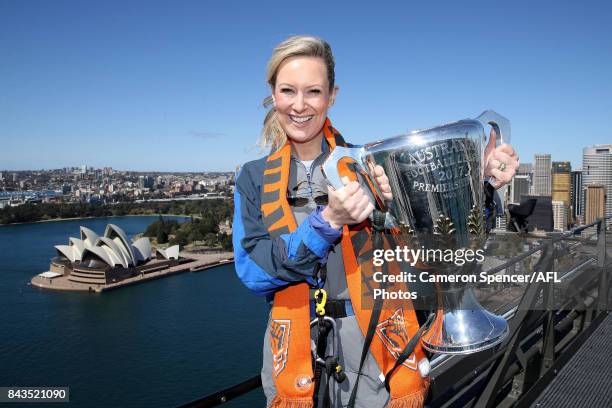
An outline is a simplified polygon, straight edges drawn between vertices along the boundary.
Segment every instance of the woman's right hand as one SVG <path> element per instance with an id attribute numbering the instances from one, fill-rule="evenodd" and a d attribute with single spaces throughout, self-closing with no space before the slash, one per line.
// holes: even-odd
<path id="1" fill-rule="evenodd" d="M 375 207 L 362 187 L 358 182 L 349 180 L 348 177 L 343 177 L 342 181 L 344 185 L 343 189 L 336 190 L 328 185 L 328 204 L 322 213 L 323 218 L 333 227 L 337 229 L 346 225 L 358 224 L 365 220 L 373 211 Z"/>

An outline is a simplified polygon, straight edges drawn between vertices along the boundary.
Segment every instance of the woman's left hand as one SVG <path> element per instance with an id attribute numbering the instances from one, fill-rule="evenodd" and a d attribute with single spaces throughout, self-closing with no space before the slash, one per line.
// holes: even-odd
<path id="1" fill-rule="evenodd" d="M 484 177 L 492 177 L 491 183 L 496 189 L 510 182 L 514 176 L 519 166 L 519 158 L 512 146 L 508 144 L 503 144 L 499 146 L 495 147 L 497 134 L 492 128 L 489 142 L 485 150 L 485 166 Z"/>

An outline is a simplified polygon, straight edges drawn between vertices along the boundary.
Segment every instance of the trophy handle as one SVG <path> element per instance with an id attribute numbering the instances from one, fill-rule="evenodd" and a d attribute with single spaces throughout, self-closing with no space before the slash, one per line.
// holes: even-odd
<path id="1" fill-rule="evenodd" d="M 353 160 L 359 169 L 359 172 L 362 176 L 367 188 L 365 190 L 369 193 L 371 201 L 376 204 L 381 211 L 386 211 L 387 207 L 376 183 L 373 179 L 370 168 L 374 165 L 371 161 L 366 159 L 365 151 L 365 147 L 354 147 L 350 148 L 341 146 L 336 146 L 325 161 L 322 167 L 324 175 L 332 186 L 337 190 L 344 188 L 338 169 L 338 163 L 343 159 L 347 158 Z"/>
<path id="2" fill-rule="evenodd" d="M 492 126 L 495 130 L 499 137 L 496 141 L 496 147 L 504 143 L 509 144 L 511 139 L 511 130 L 510 121 L 503 116 L 492 110 L 486 110 L 479 116 L 475 119 L 482 123 L 484 129 L 488 125 Z"/>
<path id="3" fill-rule="evenodd" d="M 510 145 L 511 137 L 511 130 L 510 121 L 503 116 L 492 110 L 487 110 L 475 119 L 482 123 L 484 129 L 486 129 L 486 125 L 493 127 L 497 134 L 496 147 L 505 143 Z M 507 184 L 497 189 L 497 192 L 502 199 L 501 206 L 501 211 L 504 212 L 504 197 L 506 196 L 507 188 Z"/>
<path id="4" fill-rule="evenodd" d="M 340 146 L 336 146 L 325 161 L 323 165 L 323 172 L 327 179 L 334 189 L 339 190 L 344 186 L 341 179 L 338 169 L 338 163 L 341 159 L 348 158 L 354 160 L 359 167 L 366 171 L 365 166 L 363 162 L 364 148 L 360 147 L 349 148 Z"/>

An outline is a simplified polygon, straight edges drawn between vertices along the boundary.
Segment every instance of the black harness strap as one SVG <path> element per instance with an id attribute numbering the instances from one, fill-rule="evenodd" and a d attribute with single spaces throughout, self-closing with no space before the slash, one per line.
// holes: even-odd
<path id="1" fill-rule="evenodd" d="M 411 339 L 402 352 L 398 357 L 394 365 L 391 369 L 385 376 L 385 387 L 388 392 L 390 392 L 390 381 L 392 376 L 395 371 L 413 352 L 424 331 L 428 328 L 432 321 L 434 316 L 433 312 L 428 318 L 424 325 L 423 324 Z M 417 370 L 418 368 L 418 361 L 417 363 Z"/>
<path id="2" fill-rule="evenodd" d="M 369 321 L 368 328 L 365 338 L 360 361 L 359 368 L 353 389 L 351 393 L 347 408 L 354 408 L 356 399 L 358 386 L 364 364 L 368 354 L 380 317 L 382 309 L 383 301 L 382 299 L 375 299 L 371 316 Z M 383 240 L 382 231 L 376 229 L 374 233 L 373 243 L 375 249 L 383 249 Z"/>
<path id="3" fill-rule="evenodd" d="M 367 334 L 365 339 L 356 380 L 352 391 L 350 397 L 349 402 L 346 408 L 354 408 L 355 404 L 358 386 L 361 375 L 362 369 L 368 354 L 371 343 L 376 330 L 382 309 L 382 305 L 383 301 L 379 299 L 374 302 L 372 314 L 369 322 Z"/>
<path id="4" fill-rule="evenodd" d="M 314 401 L 314 408 L 319 407 L 321 379 L 324 372 L 326 372 L 326 378 L 324 380 L 326 384 L 323 392 L 324 398 L 327 398 L 329 383 L 329 373 L 327 373 L 327 367 L 317 360 L 319 357 L 324 358 L 325 356 L 328 335 L 331 328 L 323 319 L 320 319 L 317 325 L 316 346 L 314 360 L 314 382 L 315 386 L 313 395 Z M 326 405 L 326 404 L 324 399 L 320 408 L 326 408 L 330 405 Z"/>

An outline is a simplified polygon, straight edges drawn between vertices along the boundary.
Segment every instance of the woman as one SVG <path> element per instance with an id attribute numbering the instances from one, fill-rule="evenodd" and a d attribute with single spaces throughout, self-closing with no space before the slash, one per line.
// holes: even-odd
<path id="1" fill-rule="evenodd" d="M 364 344 L 372 311 L 361 305 L 359 272 L 351 237 L 369 230 L 374 207 L 358 182 L 343 177 L 345 187 L 338 191 L 328 188 L 320 167 L 330 150 L 345 142 L 326 116 L 339 91 L 335 84 L 334 61 L 330 46 L 322 39 L 297 35 L 277 45 L 268 64 L 267 78 L 273 94 L 264 103 L 272 106 L 265 119 L 262 135 L 264 145 L 272 149 L 269 156 L 245 164 L 237 178 L 233 230 L 236 270 L 242 281 L 252 290 L 274 301 L 264 342 L 262 380 L 269 407 L 339 406 L 384 407 L 422 406 L 428 385 L 426 375 L 417 367 L 426 357 L 419 345 L 404 363 L 396 367 L 386 387 L 383 374 L 392 370 L 397 356 L 382 335 L 372 336 L 366 350 Z M 409 310 L 400 315 L 383 312 L 378 321 L 401 325 L 395 329 L 411 338 L 419 327 L 415 314 Z M 491 157 L 506 164 L 494 175 L 502 183 L 510 179 L 518 163 L 510 147 L 491 151 Z M 385 200 L 392 198 L 388 180 L 381 167 L 376 167 L 376 179 Z M 319 359 L 313 371 L 311 340 L 316 342 Z M 310 331 L 310 321 L 316 317 L 321 325 Z"/>

